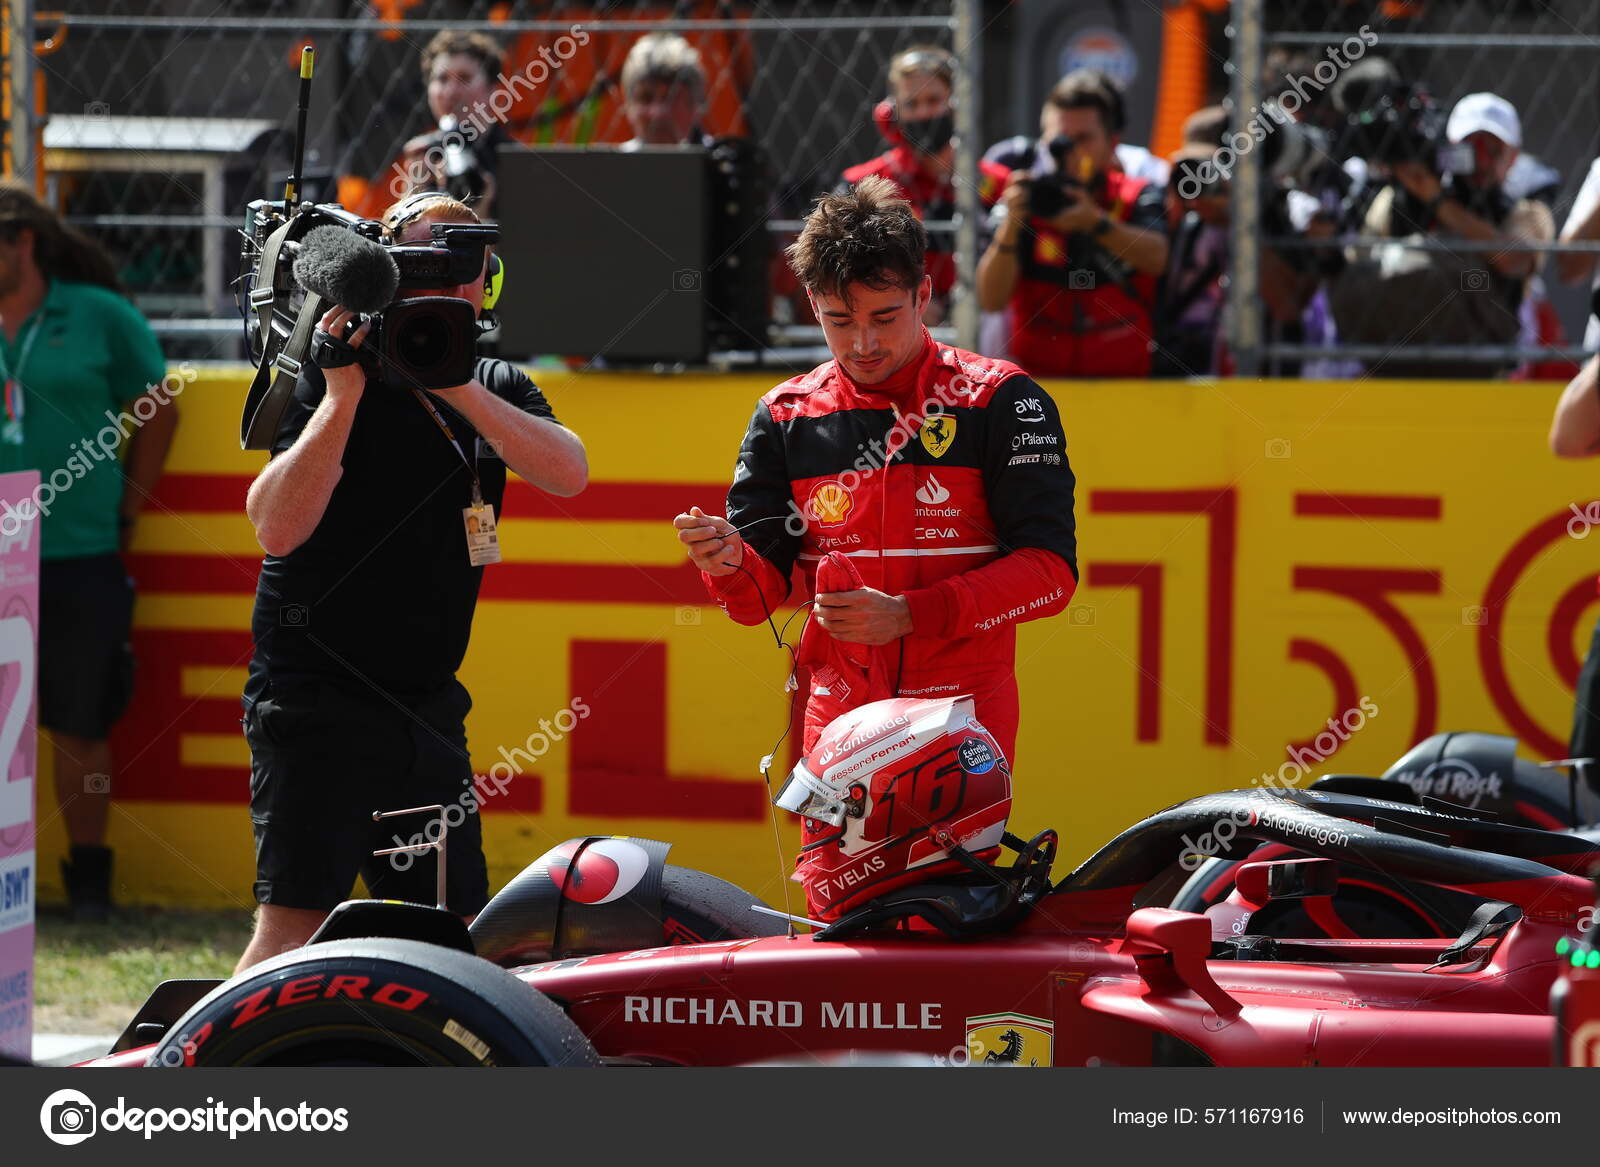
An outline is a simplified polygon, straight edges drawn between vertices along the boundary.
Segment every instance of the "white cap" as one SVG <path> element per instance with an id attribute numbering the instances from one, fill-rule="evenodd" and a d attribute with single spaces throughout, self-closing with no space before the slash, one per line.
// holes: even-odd
<path id="1" fill-rule="evenodd" d="M 1452 143 L 1459 143 L 1475 132 L 1484 130 L 1511 147 L 1521 149 L 1520 121 L 1516 110 L 1507 100 L 1492 93 L 1480 92 L 1467 95 L 1458 101 L 1452 110 L 1447 123 L 1447 136 Z"/>

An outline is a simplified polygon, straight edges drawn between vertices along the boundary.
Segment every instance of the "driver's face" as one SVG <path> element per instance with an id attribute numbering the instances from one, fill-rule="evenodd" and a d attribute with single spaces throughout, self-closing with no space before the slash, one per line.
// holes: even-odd
<path id="1" fill-rule="evenodd" d="M 880 291 L 861 283 L 851 284 L 849 301 L 837 294 L 809 292 L 812 307 L 823 328 L 829 350 L 851 378 L 859 384 L 868 385 L 879 383 L 904 366 L 917 352 L 922 342 L 922 318 L 931 294 L 931 278 L 926 275 L 915 289 L 892 287 Z"/>

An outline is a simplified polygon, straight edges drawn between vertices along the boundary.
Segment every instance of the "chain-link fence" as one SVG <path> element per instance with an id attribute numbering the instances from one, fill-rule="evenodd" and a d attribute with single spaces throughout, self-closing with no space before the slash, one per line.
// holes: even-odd
<path id="1" fill-rule="evenodd" d="M 243 204 L 256 197 L 279 197 L 290 163 L 297 64 L 302 46 L 314 45 L 317 59 L 302 194 L 376 216 L 405 186 L 407 143 L 436 128 L 421 64 L 424 47 L 439 30 L 479 31 L 495 41 L 504 55 L 492 115 L 506 139 L 530 146 L 622 143 L 634 136 L 619 83 L 628 50 L 646 32 L 676 31 L 697 50 L 706 76 L 704 111 L 695 136 L 747 138 L 764 158 L 771 277 L 767 333 L 749 345 L 816 340 L 818 334 L 776 258 L 811 198 L 837 183 L 844 169 L 885 150 L 871 112 L 885 94 L 885 67 L 895 51 L 920 43 L 955 49 L 977 45 L 976 3 L 885 0 L 845 4 L 814 0 L 590 3 L 386 0 L 363 4 L 310 0 L 71 0 L 61 10 L 35 5 L 33 85 L 43 131 L 35 136 L 45 193 L 59 210 L 110 247 L 128 289 L 175 355 L 228 357 L 241 354 L 234 289 Z M 958 216 L 928 223 L 931 232 L 955 239 Z M 970 173 L 981 145 L 975 130 L 966 134 Z M 976 97 L 957 106 L 957 119 L 976 118 Z M 974 241 L 960 266 L 969 281 Z"/>
<path id="2" fill-rule="evenodd" d="M 1598 338 L 1586 339 L 1592 273 L 1600 246 L 1600 176 L 1585 185 L 1600 146 L 1594 66 L 1600 41 L 1600 10 L 1589 0 L 1354 0 L 1234 0 L 1229 56 L 1232 76 L 1231 175 L 1233 269 L 1230 342 L 1241 372 L 1451 376 L 1563 376 Z"/>

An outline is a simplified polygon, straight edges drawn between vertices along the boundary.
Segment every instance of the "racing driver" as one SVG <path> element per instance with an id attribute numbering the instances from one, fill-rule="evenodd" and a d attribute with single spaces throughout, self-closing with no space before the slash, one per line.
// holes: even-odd
<path id="1" fill-rule="evenodd" d="M 844 192 L 819 199 L 787 256 L 820 321 L 833 359 L 772 389 L 759 401 L 740 450 L 724 517 L 695 508 L 675 518 L 677 533 L 717 602 L 740 624 L 759 624 L 790 599 L 794 572 L 816 602 L 796 654 L 809 682 L 802 747 L 809 751 L 828 722 L 859 705 L 886 698 L 973 695 L 977 716 L 1011 758 L 1019 719 L 1013 648 L 1016 623 L 1057 614 L 1068 604 L 1077 582 L 1073 476 L 1055 403 L 1021 368 L 935 342 L 921 321 L 932 289 L 924 264 L 928 235 L 909 204 L 886 179 L 869 176 Z"/>

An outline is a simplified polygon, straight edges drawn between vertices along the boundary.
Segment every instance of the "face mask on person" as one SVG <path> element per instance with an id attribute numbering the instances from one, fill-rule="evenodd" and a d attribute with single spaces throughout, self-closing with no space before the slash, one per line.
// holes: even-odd
<path id="1" fill-rule="evenodd" d="M 933 117 L 914 120 L 901 120 L 898 128 L 909 146 L 925 154 L 937 154 L 953 139 L 954 127 L 953 113 L 947 111 Z"/>

